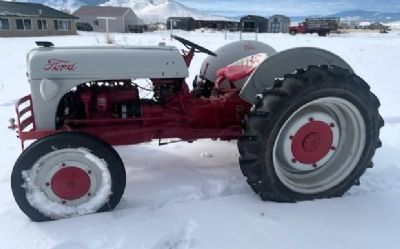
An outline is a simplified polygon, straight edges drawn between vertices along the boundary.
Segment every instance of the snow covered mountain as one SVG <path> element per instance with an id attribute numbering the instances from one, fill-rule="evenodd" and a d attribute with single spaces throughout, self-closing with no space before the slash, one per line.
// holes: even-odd
<path id="1" fill-rule="evenodd" d="M 107 0 L 29 0 L 30 2 L 34 2 L 41 3 L 56 9 L 67 10 L 70 12 L 72 12 L 79 8 L 80 6 L 85 5 L 98 5 L 107 2 Z"/>
<path id="2" fill-rule="evenodd" d="M 383 12 L 373 11 L 355 10 L 351 10 L 353 11 L 348 11 L 340 12 L 329 16 L 335 16 L 339 17 L 343 20 L 355 20 L 360 21 L 381 22 L 385 22 L 400 21 L 400 13 L 392 12 Z"/>
<path id="3" fill-rule="evenodd" d="M 400 21 L 400 12 L 384 12 L 372 11 L 356 10 L 352 10 L 350 11 L 346 11 L 340 12 L 333 14 L 325 16 L 328 17 L 339 17 L 344 21 L 370 22 L 374 22 L 389 23 L 396 22 Z M 310 17 L 325 17 L 322 15 L 312 15 L 310 16 L 299 16 L 291 17 L 291 21 L 294 22 L 300 22 L 304 20 L 305 18 Z"/>
<path id="4" fill-rule="evenodd" d="M 216 17 L 192 8 L 188 7 L 185 5 L 174 0 L 30 0 L 33 2 L 42 3 L 51 7 L 72 12 L 79 8 L 80 6 L 85 5 L 116 6 L 129 7 L 133 9 L 138 16 L 142 19 L 144 23 L 148 23 L 165 22 L 168 17 L 177 16 L 192 17 L 196 19 L 227 20 L 227 17 Z"/>
<path id="5" fill-rule="evenodd" d="M 192 17 L 199 20 L 204 19 L 213 19 L 226 20 L 226 17 L 219 17 L 213 16 L 192 8 L 188 7 L 185 5 L 174 0 L 109 0 L 109 1 L 100 5 L 107 6 L 118 6 L 131 7 L 140 18 L 146 23 L 165 22 L 167 18 L 173 16 L 188 17 Z"/>

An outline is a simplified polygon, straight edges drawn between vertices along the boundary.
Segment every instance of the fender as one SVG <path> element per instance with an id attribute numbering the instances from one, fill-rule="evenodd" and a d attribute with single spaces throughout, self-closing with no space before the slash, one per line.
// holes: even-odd
<path id="1" fill-rule="evenodd" d="M 240 97 L 249 103 L 254 104 L 256 95 L 261 93 L 264 89 L 272 87 L 275 79 L 283 77 L 285 74 L 293 72 L 297 69 L 300 68 L 306 69 L 309 65 L 327 65 L 331 66 L 334 65 L 348 70 L 353 73 L 354 72 L 350 65 L 337 55 L 324 49 L 309 47 L 302 47 L 285 50 L 266 59 L 248 79 L 240 92 Z"/>

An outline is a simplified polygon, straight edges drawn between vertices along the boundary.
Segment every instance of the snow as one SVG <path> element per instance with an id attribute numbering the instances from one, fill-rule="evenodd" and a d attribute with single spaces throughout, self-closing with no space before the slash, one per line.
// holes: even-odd
<path id="1" fill-rule="evenodd" d="M 68 216 L 69 217 L 93 213 L 106 203 L 111 193 L 111 177 L 107 167 L 108 167 L 105 161 L 94 155 L 84 148 L 80 148 L 79 152 L 83 154 L 89 161 L 93 162 L 101 173 L 102 181 L 99 185 L 98 190 L 92 198 L 88 202 L 75 206 L 67 206 L 53 201 L 46 197 L 45 193 L 40 188 L 36 182 L 32 180 L 39 178 L 34 174 L 38 174 L 41 163 L 37 163 L 31 170 L 22 172 L 25 187 L 27 191 L 27 199 L 30 204 L 35 207 L 44 214 L 55 219 Z"/>
<path id="2" fill-rule="evenodd" d="M 3 191 L 0 198 L 0 248 L 30 249 L 59 248 L 143 248 L 147 249 L 226 248 L 278 249 L 283 248 L 326 248 L 373 249 L 378 248 L 397 249 L 400 242 L 398 234 L 400 223 L 400 115 L 398 107 L 400 89 L 396 72 L 400 63 L 400 32 L 393 31 L 387 34 L 371 33 L 352 33 L 322 37 L 314 35 L 258 34 L 258 40 L 269 44 L 279 51 L 297 46 L 314 46 L 330 50 L 344 58 L 362 78 L 366 80 L 381 101 L 380 111 L 386 123 L 381 133 L 383 147 L 377 151 L 374 161 L 375 167 L 367 170 L 361 181 L 361 185 L 353 187 L 344 197 L 291 204 L 263 202 L 248 187 L 239 169 L 236 142 L 201 140 L 191 144 L 183 142 L 158 147 L 158 141 L 137 145 L 116 147 L 126 165 L 127 177 L 127 187 L 121 202 L 113 212 L 88 215 L 44 223 L 33 223 L 21 212 L 14 201 L 10 187 L 10 176 L 13 165 L 21 151 L 19 142 L 14 133 L 6 129 L 10 117 L 14 116 L 13 102 L 30 91 L 26 78 L 26 53 L 35 46 L 34 40 L 48 40 L 57 45 L 98 45 L 104 43 L 104 34 L 82 33 L 78 36 L 27 38 L 0 38 L 0 58 L 7 58 L 0 61 L 0 135 L 2 139 L 0 146 L 2 165 L 0 169 L 0 187 Z M 161 41 L 184 48 L 175 41 L 170 41 L 168 31 L 139 34 L 112 34 L 116 43 L 134 45 L 156 45 Z M 225 44 L 239 39 L 239 33 L 228 33 L 228 40 L 224 40 L 224 33 L 176 32 L 181 36 L 214 50 Z M 188 82 L 192 81 L 206 55 L 198 54 L 193 61 Z M 245 39 L 255 39 L 254 34 L 242 34 Z"/>
<path id="3" fill-rule="evenodd" d="M 396 30 L 400 30 L 400 21 L 394 21 L 396 22 L 391 22 L 384 24 L 390 26 L 392 30 L 393 29 Z"/>

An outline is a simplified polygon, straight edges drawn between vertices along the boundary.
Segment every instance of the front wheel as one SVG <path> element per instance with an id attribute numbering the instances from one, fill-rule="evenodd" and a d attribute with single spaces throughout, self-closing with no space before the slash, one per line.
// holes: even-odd
<path id="1" fill-rule="evenodd" d="M 100 139 L 86 134 L 75 132 L 62 132 L 40 139 L 27 148 L 21 155 L 14 166 L 11 179 L 11 184 L 14 197 L 21 210 L 34 221 L 45 221 L 112 210 L 118 203 L 124 191 L 126 179 L 124 165 L 116 151 L 109 145 Z"/>
<path id="2" fill-rule="evenodd" d="M 247 116 L 245 122 L 245 130 L 238 143 L 240 154 L 240 166 L 250 185 L 263 199 L 284 202 L 289 202 L 341 196 L 352 186 L 359 183 L 359 179 L 368 167 L 372 166 L 372 158 L 376 149 L 381 146 L 379 138 L 379 130 L 383 125 L 383 121 L 378 112 L 379 101 L 369 90 L 369 86 L 360 78 L 346 70 L 337 67 L 317 66 L 311 66 L 306 70 L 299 69 L 296 73 L 286 75 L 284 79 L 277 79 L 273 87 L 264 91 L 258 98 L 257 104 Z"/>

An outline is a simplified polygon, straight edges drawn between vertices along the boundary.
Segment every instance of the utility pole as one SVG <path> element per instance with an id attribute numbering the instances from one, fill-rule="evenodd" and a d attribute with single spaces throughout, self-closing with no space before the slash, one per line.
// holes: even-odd
<path id="1" fill-rule="evenodd" d="M 224 34 L 224 39 L 227 40 L 227 28 L 225 25 Z"/>
<path id="2" fill-rule="evenodd" d="M 97 17 L 97 19 L 101 20 L 105 20 L 106 26 L 106 36 L 108 42 L 109 40 L 109 21 L 112 20 L 118 20 L 114 17 Z"/>
<path id="3" fill-rule="evenodd" d="M 258 41 L 258 36 L 259 28 L 258 27 L 256 28 L 255 41 Z"/>
<path id="4" fill-rule="evenodd" d="M 173 33 L 173 27 L 174 21 L 175 21 L 177 20 L 170 19 L 170 36 L 171 42 L 173 39 L 172 37 Z"/>

